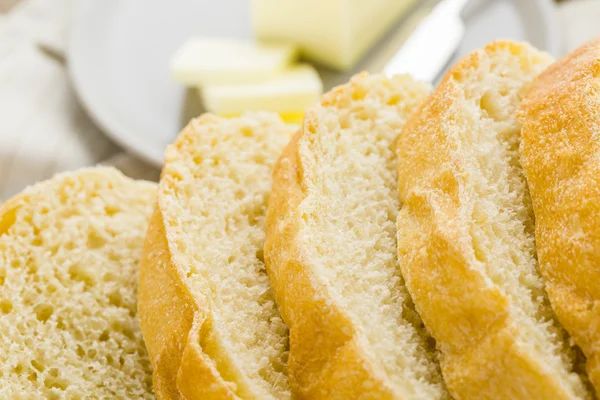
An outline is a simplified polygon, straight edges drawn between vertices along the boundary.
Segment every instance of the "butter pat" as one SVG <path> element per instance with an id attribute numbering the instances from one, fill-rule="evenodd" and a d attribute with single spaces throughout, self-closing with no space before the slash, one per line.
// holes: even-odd
<path id="1" fill-rule="evenodd" d="M 178 82 L 190 86 L 198 86 L 210 84 L 223 84 L 256 82 L 268 79 L 280 73 L 295 59 L 296 51 L 293 45 L 275 45 L 259 44 L 231 39 L 219 38 L 195 38 L 187 41 L 174 56 L 171 65 L 171 71 L 173 78 Z"/>
<path id="2" fill-rule="evenodd" d="M 383 35 L 409 6 L 417 0 L 252 0 L 252 15 L 254 31 L 260 40 L 274 40 L 298 44 L 302 56 L 336 69 L 345 70 L 352 68 L 361 58 Z"/>
<path id="3" fill-rule="evenodd" d="M 318 74 L 311 65 L 299 65 L 290 68 L 279 75 L 267 81 L 253 84 L 227 85 L 208 85 L 200 89 L 204 104 L 207 111 L 226 116 L 232 116 L 241 114 L 246 111 L 260 111 L 260 110 L 277 112 L 289 118 L 303 114 L 305 109 L 318 101 L 323 90 L 322 83 Z"/>

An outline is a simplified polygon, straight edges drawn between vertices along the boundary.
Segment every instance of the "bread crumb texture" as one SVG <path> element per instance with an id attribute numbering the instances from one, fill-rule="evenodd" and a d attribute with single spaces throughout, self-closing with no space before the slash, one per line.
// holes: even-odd
<path id="1" fill-rule="evenodd" d="M 152 398 L 151 367 L 138 325 L 136 307 L 137 269 L 148 221 L 155 198 L 155 185 L 145 182 L 134 182 L 110 168 L 95 168 L 62 175 L 32 187 L 6 203 L 0 210 L 0 331 L 2 348 L 0 352 L 0 399 L 110 399 Z"/>
<path id="2" fill-rule="evenodd" d="M 421 322 L 413 309 L 397 264 L 395 220 L 399 208 L 395 151 L 396 139 L 407 118 L 427 96 L 430 88 L 405 76 L 389 77 L 365 74 L 356 75 L 348 84 L 340 86 L 324 96 L 320 105 L 308 109 L 300 135 L 290 146 L 278 164 L 278 202 L 269 212 L 270 235 L 269 258 L 285 310 L 284 314 L 290 321 L 292 332 L 291 358 L 293 362 L 294 380 L 301 395 L 307 398 L 397 398 L 426 399 L 443 398 L 445 393 L 440 374 Z M 305 284 L 311 289 L 302 289 Z"/>
<path id="3" fill-rule="evenodd" d="M 403 76 L 391 80 L 384 77 L 363 75 L 356 78 L 348 85 L 330 93 L 323 98 L 321 107 L 312 108 L 308 113 L 303 137 L 299 144 L 306 196 L 299 208 L 305 224 L 300 240 L 319 278 L 327 284 L 328 296 L 346 312 L 358 334 L 371 361 L 386 374 L 400 396 L 418 399 L 439 398 L 441 392 L 435 363 L 428 357 L 424 344 L 410 320 L 412 316 L 408 307 L 410 300 L 397 264 L 395 219 L 399 208 L 395 148 L 397 136 L 406 120 L 428 93 L 428 87 Z"/>
<path id="4" fill-rule="evenodd" d="M 496 42 L 469 55 L 452 68 L 419 113 L 410 120 L 399 138 L 399 190 L 404 205 L 398 219 L 400 264 L 417 309 L 443 352 L 442 369 L 449 388 L 456 398 L 567 399 L 588 398 L 585 377 L 575 372 L 579 363 L 565 331 L 560 327 L 550 306 L 537 265 L 534 238 L 534 216 L 525 178 L 518 158 L 520 127 L 516 115 L 524 91 L 531 81 L 551 63 L 551 58 L 527 45 L 508 42 Z"/>
<path id="5" fill-rule="evenodd" d="M 265 215 L 272 182 L 272 168 L 279 154 L 290 138 L 294 128 L 284 124 L 277 115 L 269 113 L 250 113 L 238 118 L 227 119 L 208 114 L 192 121 L 166 153 L 165 166 L 160 184 L 159 205 L 164 221 L 171 257 L 185 286 L 200 308 L 195 312 L 204 319 L 203 336 L 212 338 L 215 343 L 209 346 L 208 339 L 201 343 L 203 353 L 210 357 L 235 396 L 241 398 L 282 399 L 291 397 L 287 375 L 288 331 L 280 316 L 273 298 L 263 260 L 263 244 L 265 237 Z"/>

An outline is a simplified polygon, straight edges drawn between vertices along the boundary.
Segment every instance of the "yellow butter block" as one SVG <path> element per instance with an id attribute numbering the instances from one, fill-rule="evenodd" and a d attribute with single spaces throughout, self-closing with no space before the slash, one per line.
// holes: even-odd
<path id="1" fill-rule="evenodd" d="M 252 0 L 252 16 L 255 35 L 262 40 L 275 40 L 297 44 L 302 55 L 310 59 L 336 69 L 346 70 L 352 68 L 371 47 L 375 44 L 400 16 L 415 0 Z"/>
<path id="2" fill-rule="evenodd" d="M 275 77 L 267 81 L 253 84 L 227 85 L 208 85 L 200 89 L 205 107 L 208 111 L 223 115 L 234 115 L 249 111 L 260 111 L 260 110 L 277 112 L 284 115 L 302 114 L 307 107 L 319 101 L 323 88 L 319 75 L 313 67 L 305 64 L 292 67 Z"/>
<path id="3" fill-rule="evenodd" d="M 285 44 L 262 44 L 224 38 L 192 38 L 185 43 L 174 56 L 171 65 L 171 74 L 177 82 L 190 86 L 194 86 L 258 82 L 269 79 L 285 70 L 295 59 L 297 54 L 296 49 L 293 45 Z"/>

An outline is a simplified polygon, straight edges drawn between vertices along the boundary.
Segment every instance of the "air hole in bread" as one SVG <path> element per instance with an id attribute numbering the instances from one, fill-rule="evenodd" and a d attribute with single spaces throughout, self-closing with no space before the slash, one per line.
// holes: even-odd
<path id="1" fill-rule="evenodd" d="M 245 126 L 240 129 L 240 133 L 245 137 L 252 137 L 254 134 L 253 128 L 249 126 Z"/>
<path id="2" fill-rule="evenodd" d="M 183 181 L 184 177 L 177 171 L 169 171 L 169 178 L 175 182 L 178 182 Z"/>
<path id="3" fill-rule="evenodd" d="M 355 101 L 363 100 L 366 96 L 367 94 L 367 90 L 365 87 L 361 86 L 356 86 L 355 89 L 352 94 L 352 100 Z"/>
<path id="4" fill-rule="evenodd" d="M 16 221 L 16 214 L 18 210 L 18 207 L 14 207 L 3 214 L 0 218 L 0 236 L 1 236 L 8 232 L 12 225 L 13 226 Z"/>
<path id="5" fill-rule="evenodd" d="M 34 359 L 35 360 L 31 360 L 31 364 L 36 370 L 40 372 L 44 372 L 45 368 L 44 364 Z"/>
<path id="6" fill-rule="evenodd" d="M 258 222 L 263 216 L 259 214 L 258 215 L 255 211 L 253 212 L 248 213 L 247 217 L 248 223 L 251 226 L 256 226 Z"/>
<path id="7" fill-rule="evenodd" d="M 122 297 L 119 291 L 115 290 L 108 294 L 108 296 L 110 304 L 114 306 L 121 307 L 123 306 L 123 302 Z"/>
<path id="8" fill-rule="evenodd" d="M 340 129 L 349 129 L 350 127 L 350 119 L 348 113 L 341 113 L 339 116 L 338 122 L 339 122 Z"/>
<path id="9" fill-rule="evenodd" d="M 479 106 L 486 116 L 496 121 L 501 121 L 506 118 L 504 116 L 505 108 L 502 104 L 502 100 L 500 94 L 492 91 L 486 91 L 482 96 L 479 102 Z"/>
<path id="10" fill-rule="evenodd" d="M 266 163 L 266 159 L 264 155 L 259 153 L 258 153 L 253 156 L 254 163 L 255 162 L 259 164 L 264 164 Z"/>
<path id="11" fill-rule="evenodd" d="M 112 216 L 120 212 L 120 208 L 114 205 L 106 205 L 104 209 L 105 209 L 105 211 L 106 215 L 111 216 Z"/>
<path id="12" fill-rule="evenodd" d="M 38 304 L 34 309 L 35 314 L 37 319 L 42 322 L 46 322 L 52 315 L 54 312 L 54 308 L 52 305 L 48 304 Z"/>
<path id="13" fill-rule="evenodd" d="M 256 257 L 260 262 L 264 263 L 264 254 L 263 249 L 258 249 L 256 253 Z"/>
<path id="14" fill-rule="evenodd" d="M 393 106 L 399 103 L 401 99 L 401 98 L 400 94 L 397 94 L 389 96 L 386 102 L 387 105 L 392 106 Z"/>
<path id="15" fill-rule="evenodd" d="M 102 247 L 106 245 L 106 240 L 102 237 L 96 232 L 91 232 L 88 237 L 88 247 L 91 249 L 97 249 Z"/>
<path id="16" fill-rule="evenodd" d="M 109 334 L 106 330 L 102 332 L 98 340 L 101 342 L 104 342 L 108 340 L 109 338 Z"/>
<path id="17" fill-rule="evenodd" d="M 130 329 L 119 321 L 112 321 L 111 324 L 111 330 L 115 332 L 119 332 L 127 337 L 132 337 L 133 335 Z"/>
<path id="18" fill-rule="evenodd" d="M 103 275 L 103 280 L 104 282 L 108 282 L 117 281 L 118 279 L 118 278 L 114 273 L 108 272 Z M 113 254 L 111 254 L 111 257 L 117 257 L 117 255 Z"/>
<path id="19" fill-rule="evenodd" d="M 48 252 L 50 257 L 54 256 L 59 250 L 59 246 L 57 245 L 53 245 L 52 247 L 51 245 Z"/>
<path id="20" fill-rule="evenodd" d="M 63 319 L 64 318 L 58 317 L 56 323 L 56 325 L 57 329 L 62 330 L 66 329 L 66 326 Z"/>
<path id="21" fill-rule="evenodd" d="M 4 313 L 2 314 L 7 314 L 11 312 L 13 308 L 13 304 L 8 300 L 4 300 L 0 301 L 0 310 Z"/>
<path id="22" fill-rule="evenodd" d="M 69 267 L 68 272 L 71 280 L 76 281 L 83 282 L 87 286 L 92 286 L 95 282 L 94 277 L 91 272 L 87 270 L 81 265 L 76 262 Z"/>
<path id="23" fill-rule="evenodd" d="M 152 385 L 152 376 L 150 375 L 148 375 L 145 379 L 144 383 L 146 387 L 147 387 L 149 391 L 151 391 Z M 149 366 L 148 369 L 150 369 Z"/>
<path id="24" fill-rule="evenodd" d="M 33 303 L 32 296 L 33 298 L 32 294 L 30 294 L 22 298 L 22 303 L 26 306 L 31 306 Z M 36 296 L 37 298 L 37 293 Z"/>
<path id="25" fill-rule="evenodd" d="M 37 382 L 38 376 L 38 374 L 34 371 L 30 371 L 30 372 L 27 377 L 28 380 L 32 382 Z"/>
<path id="26" fill-rule="evenodd" d="M 237 200 L 241 200 L 245 197 L 245 193 L 243 189 L 239 188 L 241 189 L 236 190 L 234 196 L 236 201 Z"/>
<path id="27" fill-rule="evenodd" d="M 53 388 L 62 390 L 63 391 L 67 389 L 69 385 L 69 381 L 65 379 L 56 378 L 51 376 L 46 378 L 44 381 L 44 384 L 47 389 L 53 389 Z"/>
<path id="28" fill-rule="evenodd" d="M 131 328 L 127 327 L 123 327 L 122 332 L 128 339 L 133 340 L 134 338 L 134 334 Z"/>
<path id="29" fill-rule="evenodd" d="M 28 262 L 27 267 L 27 273 L 31 275 L 34 275 L 33 279 L 36 280 L 37 280 L 35 275 L 37 271 L 37 264 L 34 262 Z"/>

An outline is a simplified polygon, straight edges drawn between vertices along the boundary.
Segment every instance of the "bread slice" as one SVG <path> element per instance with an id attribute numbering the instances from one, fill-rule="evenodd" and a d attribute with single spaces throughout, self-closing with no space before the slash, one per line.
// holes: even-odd
<path id="1" fill-rule="evenodd" d="M 547 298 L 535 257 L 532 208 L 518 154 L 520 128 L 516 115 L 524 87 L 552 62 L 549 56 L 525 44 L 500 40 L 472 53 L 453 66 L 420 111 L 406 125 L 398 141 L 399 191 L 403 206 L 398 218 L 398 243 L 401 269 L 417 309 L 443 355 L 441 361 L 444 378 L 452 394 L 459 399 L 576 399 L 590 397 L 580 375 L 574 372 L 575 355 L 562 328 L 558 325 Z"/>
<path id="2" fill-rule="evenodd" d="M 288 146 L 275 167 L 273 192 L 269 203 L 265 257 L 273 289 L 283 317 L 290 328 L 290 352 L 289 367 L 292 386 L 299 398 L 322 399 L 394 398 L 403 399 L 438 399 L 446 396 L 434 356 L 428 350 L 428 343 L 420 321 L 413 309 L 397 265 L 395 220 L 399 205 L 397 198 L 395 140 L 407 117 L 427 95 L 428 87 L 403 76 L 392 78 L 362 74 L 324 96 L 320 104 L 307 111 L 302 129 Z"/>
<path id="3" fill-rule="evenodd" d="M 535 230 L 537 250 L 541 273 L 546 280 L 546 290 L 559 320 L 588 358 L 587 369 L 591 381 L 600 395 L 600 124 L 600 39 L 598 37 L 556 62 L 536 79 L 528 91 L 521 105 L 520 119 L 522 123 L 521 162 L 526 174 L 536 219 Z"/>
<path id="4" fill-rule="evenodd" d="M 155 198 L 156 185 L 146 182 L 132 181 L 111 168 L 92 168 L 62 175 L 29 188 L 0 207 L 0 361 L 0 399 L 152 398 L 151 367 L 136 317 L 136 293 L 138 265 L 148 222 Z"/>
<path id="5" fill-rule="evenodd" d="M 157 205 L 149 227 L 140 274 L 139 291 L 140 323 L 154 368 L 154 385 L 157 396 L 163 399 L 285 399 L 291 397 L 286 370 L 288 350 L 288 331 L 280 316 L 272 296 L 263 261 L 264 224 L 267 202 L 271 188 L 271 171 L 277 157 L 291 136 L 293 128 L 286 126 L 276 114 L 255 113 L 232 119 L 227 119 L 208 114 L 191 121 L 165 153 L 165 164 L 159 186 Z"/>

